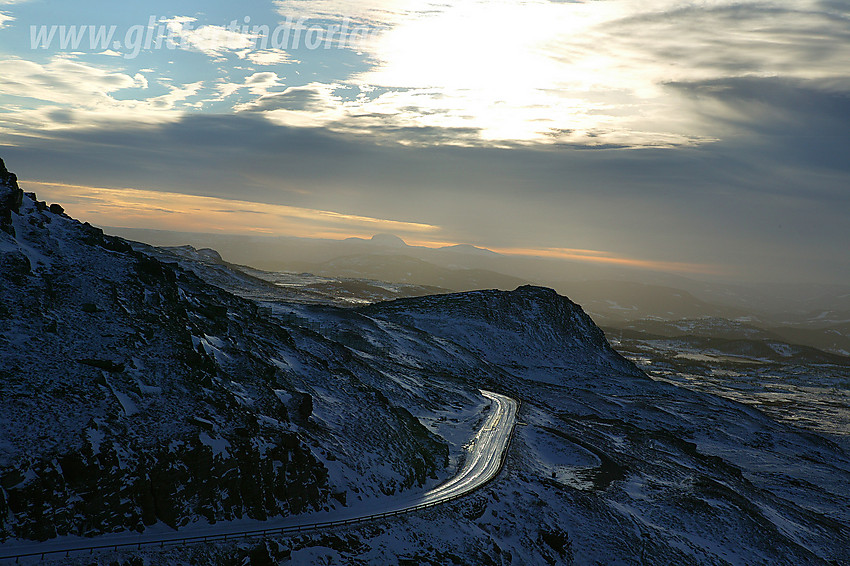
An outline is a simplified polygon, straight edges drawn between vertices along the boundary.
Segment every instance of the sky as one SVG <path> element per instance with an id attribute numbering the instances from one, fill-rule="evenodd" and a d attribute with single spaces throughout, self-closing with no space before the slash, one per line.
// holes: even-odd
<path id="1" fill-rule="evenodd" d="M 649 1 L 307 0 L 114 3 L 103 1 L 0 0 L 0 158 L 41 198 L 62 203 L 73 216 L 104 226 L 338 239 L 387 232 L 419 245 L 473 244 L 510 254 L 560 257 L 734 281 L 849 282 L 850 267 L 850 2 L 800 0 L 793 2 Z"/>

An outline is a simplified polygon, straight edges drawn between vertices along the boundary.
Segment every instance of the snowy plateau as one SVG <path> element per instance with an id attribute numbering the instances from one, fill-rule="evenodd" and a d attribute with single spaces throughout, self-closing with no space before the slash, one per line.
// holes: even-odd
<path id="1" fill-rule="evenodd" d="M 22 191 L 0 160 L 0 556 L 14 555 L 17 549 L 92 545 L 133 536 L 152 538 L 212 529 L 247 530 L 282 521 L 312 521 L 364 511 L 380 512 L 451 481 L 465 465 L 477 434 L 495 425 L 492 391 L 521 402 L 516 426 L 500 472 L 488 485 L 442 505 L 378 520 L 312 531 L 196 543 L 20 558 L 20 563 L 131 565 L 196 564 L 850 564 L 850 445 L 840 437 L 796 427 L 734 400 L 651 378 L 611 348 L 602 332 L 577 304 L 547 288 L 523 286 L 513 291 L 487 290 L 417 297 L 411 286 L 266 273 L 227 264 L 212 250 L 157 248 L 107 235 Z"/>

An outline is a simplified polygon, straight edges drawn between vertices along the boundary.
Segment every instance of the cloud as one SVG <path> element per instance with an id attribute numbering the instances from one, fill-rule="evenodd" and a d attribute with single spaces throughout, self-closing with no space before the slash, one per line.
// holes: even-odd
<path id="1" fill-rule="evenodd" d="M 792 162 L 811 167 L 847 170 L 846 149 L 850 144 L 850 131 L 845 127 L 850 121 L 850 86 L 827 80 L 804 80 L 774 77 L 738 77 L 701 81 L 668 83 L 667 87 L 680 93 L 694 104 L 694 112 L 698 112 L 732 143 L 750 142 L 751 148 L 749 152 L 753 159 L 776 160 L 779 168 Z M 752 143 L 753 138 L 758 138 L 758 145 Z"/>
<path id="2" fill-rule="evenodd" d="M 235 20 L 228 26 L 208 25 L 197 25 L 197 18 L 189 16 L 177 16 L 159 20 L 167 26 L 168 36 L 175 46 L 190 51 L 200 52 L 219 61 L 225 61 L 227 55 L 234 55 L 240 59 L 250 61 L 253 65 L 267 66 L 296 63 L 285 49 L 274 47 L 266 48 L 269 38 L 268 28 L 263 36 L 261 30 L 269 26 L 252 26 L 248 17 L 242 22 Z"/>
<path id="3" fill-rule="evenodd" d="M 121 90 L 140 86 L 134 77 L 127 74 L 80 63 L 67 56 L 57 56 L 45 65 L 22 59 L 14 58 L 0 61 L 0 92 L 8 95 L 66 104 L 73 103 L 81 98 L 99 101 L 109 100 L 112 93 Z"/>
<path id="4" fill-rule="evenodd" d="M 850 91 L 848 5 L 836 2 L 760 3 L 720 0 L 683 4 L 672 0 L 584 2 L 456 2 L 300 3 L 290 0 L 277 4 L 281 14 L 307 14 L 333 21 L 349 15 L 381 31 L 362 46 L 363 54 L 329 52 L 336 62 L 315 76 L 255 71 L 247 65 L 290 55 L 196 41 L 194 49 L 237 64 L 242 75 L 213 84 L 227 115 L 190 115 L 188 108 L 207 101 L 194 69 L 179 74 L 181 85 L 158 81 L 151 70 L 135 73 L 64 57 L 38 63 L 12 59 L 0 62 L 4 158 L 24 178 L 99 187 L 121 186 L 342 213 L 439 226 L 444 240 L 549 254 L 574 254 L 576 248 L 610 251 L 592 257 L 659 262 L 669 265 L 723 265 L 754 277 L 850 279 L 844 242 L 850 241 L 847 147 Z"/>
<path id="5" fill-rule="evenodd" d="M 329 211 L 203 196 L 125 188 L 119 189 L 73 185 L 62 183 L 26 181 L 25 188 L 36 192 L 40 198 L 53 202 L 61 202 L 68 213 L 98 225 L 183 232 L 328 238 L 366 237 L 385 232 L 402 235 L 406 241 L 435 247 L 457 243 L 450 240 L 432 239 L 443 236 L 440 226 L 347 214 Z M 499 248 L 495 250 L 500 254 L 561 259 L 679 273 L 704 274 L 717 272 L 717 267 L 695 263 L 655 261 L 624 257 L 606 251 L 557 248 Z"/>
<path id="6" fill-rule="evenodd" d="M 229 82 L 223 79 L 216 85 L 216 89 L 219 94 L 217 100 L 223 100 L 233 95 L 242 90 L 248 90 L 250 94 L 257 96 L 260 101 L 269 94 L 272 89 L 282 86 L 281 78 L 274 72 L 259 72 L 248 76 L 241 82 Z"/>
<path id="7" fill-rule="evenodd" d="M 338 21 L 348 18 L 375 26 L 380 32 L 360 47 L 369 67 L 343 80 L 325 81 L 326 86 L 345 84 L 375 94 L 337 97 L 334 124 L 329 123 L 330 112 L 312 117 L 339 131 L 372 133 L 381 129 L 369 117 L 382 115 L 393 122 L 393 131 L 444 128 L 447 140 L 452 132 L 477 131 L 477 143 L 464 135 L 452 144 L 480 143 L 506 147 L 516 144 L 556 144 L 567 147 L 684 147 L 717 141 L 717 130 L 666 84 L 750 76 L 850 82 L 846 61 L 850 59 L 850 29 L 846 24 L 850 11 L 846 5 L 805 0 L 792 5 L 724 0 L 686 4 L 673 0 L 636 3 L 624 0 L 602 2 L 492 1 L 397 3 L 282 0 L 276 3 L 281 15 Z M 283 124 L 303 124 L 304 115 L 279 112 L 275 119 Z M 272 100 L 257 103 L 274 111 Z"/>
<path id="8" fill-rule="evenodd" d="M 322 126 L 333 130 L 333 124 L 343 119 L 346 115 L 345 106 L 342 98 L 334 92 L 342 85 L 315 83 L 309 83 L 301 87 L 290 87 L 279 93 L 267 93 L 254 100 L 234 107 L 238 111 L 260 113 L 272 121 L 284 126 L 307 127 Z"/>
<path id="9" fill-rule="evenodd" d="M 286 63 L 297 63 L 298 61 L 291 58 L 289 54 L 284 49 L 266 49 L 264 50 L 249 51 L 243 55 L 252 63 L 256 65 L 265 66 L 279 65 Z"/>
<path id="10" fill-rule="evenodd" d="M 671 80 L 699 80 L 735 76 L 784 77 L 802 79 L 823 79 L 829 77 L 847 77 L 846 59 L 850 54 L 850 29 L 847 24 L 850 6 L 826 8 L 823 3 L 805 0 L 791 4 L 721 1 L 681 6 L 677 3 L 665 3 L 662 9 L 639 11 L 611 21 L 606 26 L 608 41 L 599 45 L 602 51 L 626 55 L 625 64 L 655 70 L 665 67 Z"/>
<path id="11" fill-rule="evenodd" d="M 0 12 L 0 30 L 8 26 L 8 22 L 14 21 L 16 19 L 7 12 Z"/>
<path id="12" fill-rule="evenodd" d="M 220 58 L 226 53 L 254 49 L 256 41 L 256 36 L 249 33 L 243 33 L 238 27 L 233 29 L 224 26 L 208 25 L 195 26 L 197 18 L 186 16 L 177 16 L 159 21 L 165 23 L 171 35 L 182 48 L 200 52 L 215 58 Z"/>
<path id="13" fill-rule="evenodd" d="M 583 2 L 484 0 L 403 3 L 282 0 L 276 3 L 279 14 L 309 16 L 323 25 L 348 19 L 375 27 L 379 32 L 360 45 L 359 65 L 302 79 L 296 72 L 274 82 L 249 84 L 251 76 L 233 76 L 214 85 L 218 95 L 201 100 L 173 100 L 182 110 L 228 99 L 232 111 L 260 112 L 279 125 L 328 128 L 332 131 L 409 145 L 443 144 L 500 147 L 532 146 L 609 149 L 689 147 L 713 143 L 733 131 L 731 121 L 721 130 L 689 93 L 667 85 L 753 77 L 850 83 L 845 61 L 850 59 L 848 7 L 809 0 L 790 5 L 719 0 L 683 5 L 675 0 Z M 257 37 L 236 26 L 199 25 L 195 16 L 178 16 L 163 20 L 184 47 L 229 64 L 239 61 L 264 66 L 292 63 L 291 54 L 281 49 L 257 49 Z M 335 50 L 320 52 L 338 61 L 355 55 Z M 164 113 L 139 112 L 145 120 L 164 119 Z M 194 84 L 207 75 L 184 75 L 186 84 Z M 79 104 L 53 101 L 56 105 L 67 105 L 82 117 Z M 44 111 L 32 111 L 32 124 L 45 119 Z M 167 110 L 160 99 L 149 104 L 155 110 Z M 56 84 L 56 92 L 80 90 Z M 107 98 L 126 98 L 127 90 L 117 97 L 111 89 Z M 93 85 L 101 85 L 107 78 L 95 76 Z M 226 75 L 237 69 L 220 66 Z M 239 73 L 256 71 L 239 66 Z"/>
<path id="14" fill-rule="evenodd" d="M 811 141 L 794 132 L 781 146 L 758 134 L 688 149 L 591 151 L 570 149 L 446 147 L 438 144 L 413 149 L 398 145 L 384 145 L 318 128 L 295 128 L 276 125 L 261 115 L 245 113 L 234 116 L 186 115 L 177 122 L 134 128 L 125 126 L 53 132 L 50 139 L 18 138 L 0 153 L 21 179 L 102 187 L 124 187 L 270 204 L 440 226 L 428 239 L 469 243 L 497 249 L 552 250 L 579 248 L 610 251 L 611 257 L 656 262 L 721 266 L 738 278 L 847 280 L 850 265 L 841 261 L 850 233 L 845 211 L 850 207 L 850 165 L 835 160 L 827 169 L 817 156 L 801 150 Z"/>
<path id="15" fill-rule="evenodd" d="M 279 14 L 292 20 L 303 18 L 309 20 L 340 20 L 347 18 L 354 22 L 362 24 L 385 25 L 390 25 L 413 14 L 425 12 L 432 8 L 437 8 L 441 5 L 437 2 L 419 1 L 406 5 L 395 0 L 275 0 L 274 4 Z"/>
<path id="16" fill-rule="evenodd" d="M 302 87 L 291 87 L 280 93 L 270 94 L 261 97 L 249 107 L 251 111 L 266 112 L 277 110 L 282 110 L 304 112 L 320 112 L 328 109 L 329 89 L 323 85 L 319 87 L 309 85 Z"/>
<path id="17" fill-rule="evenodd" d="M 760 77 L 746 76 L 699 81 L 666 83 L 667 87 L 678 90 L 696 102 L 711 100 L 721 104 L 726 111 L 722 113 L 717 105 L 709 106 L 717 110 L 712 119 L 723 119 L 737 126 L 765 133 L 779 133 L 794 129 L 811 128 L 832 135 L 840 134 L 850 136 L 844 125 L 844 118 L 850 118 L 850 86 L 825 80 L 802 80 L 778 77 Z"/>
<path id="18" fill-rule="evenodd" d="M 199 92 L 204 83 L 201 81 L 184 85 L 173 85 L 168 87 L 170 91 L 166 94 L 146 99 L 145 101 L 151 108 L 155 108 L 169 110 L 174 108 L 178 103 L 194 96 Z"/>
<path id="19" fill-rule="evenodd" d="M 568 248 L 497 248 L 491 250 L 504 255 L 514 255 L 577 261 L 589 263 L 620 266 L 683 274 L 706 274 L 717 275 L 723 273 L 723 269 L 718 266 L 696 263 L 660 261 L 619 256 L 608 252 L 596 250 L 579 250 Z"/>
<path id="20" fill-rule="evenodd" d="M 58 55 L 43 64 L 18 58 L 0 60 L 0 94 L 5 94 L 8 100 L 22 100 L 18 106 L 8 102 L 1 108 L 6 111 L 0 115 L 4 124 L 18 131 L 38 135 L 40 130 L 72 127 L 83 127 L 114 122 L 130 122 L 151 123 L 177 119 L 185 110 L 186 100 L 197 94 L 202 85 L 201 81 L 185 85 L 169 85 L 167 94 L 153 96 L 147 95 L 150 86 L 146 77 L 141 72 L 133 75 L 109 67 L 84 63 L 76 60 L 73 55 Z M 63 111 L 63 120 L 53 121 L 59 110 Z M 135 92 L 137 97 L 127 96 Z"/>
<path id="21" fill-rule="evenodd" d="M 276 73 L 272 72 L 260 72 L 250 75 L 245 79 L 244 84 L 252 94 L 263 96 L 267 95 L 269 89 L 280 85 L 280 79 Z"/>
<path id="22" fill-rule="evenodd" d="M 239 112 L 260 114 L 272 122 L 287 127 L 321 127 L 330 133 L 355 135 L 366 143 L 388 143 L 422 147 L 434 145 L 482 145 L 479 129 L 466 126 L 466 121 L 457 121 L 454 127 L 450 122 L 436 123 L 439 116 L 445 115 L 447 111 L 439 108 L 418 108 L 417 92 L 409 93 L 405 104 L 386 104 L 383 100 L 371 99 L 364 95 L 348 101 L 341 93 L 356 88 L 346 84 L 328 84 L 314 82 L 298 87 L 290 87 L 282 92 L 266 94 L 254 100 L 235 106 Z M 429 115 L 433 120 L 417 121 L 410 118 L 417 114 Z M 403 96 L 402 92 L 393 94 L 397 97 Z M 234 87 L 227 86 L 228 91 Z"/>
<path id="23" fill-rule="evenodd" d="M 126 188 L 118 189 L 72 185 L 62 183 L 27 181 L 26 189 L 36 191 L 40 197 L 55 202 L 62 202 L 69 214 L 96 224 L 135 228 L 232 234 L 259 234 L 279 236 L 316 237 L 334 237 L 370 236 L 377 232 L 390 232 L 417 236 L 436 231 L 439 227 L 426 224 L 347 214 L 337 212 L 222 198 Z"/>

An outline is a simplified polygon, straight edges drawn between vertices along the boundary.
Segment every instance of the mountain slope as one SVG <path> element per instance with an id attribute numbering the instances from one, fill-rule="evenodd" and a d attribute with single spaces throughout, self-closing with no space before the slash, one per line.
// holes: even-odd
<path id="1" fill-rule="evenodd" d="M 458 470 L 489 407 L 478 388 L 501 392 L 523 402 L 504 472 L 487 487 L 467 498 L 415 515 L 329 532 L 130 552 L 105 552 L 57 563 L 137 564 L 402 563 L 458 564 L 727 563 L 802 564 L 847 563 L 850 534 L 850 443 L 847 436 L 814 433 L 776 421 L 739 403 L 648 379 L 614 352 L 581 308 L 550 290 L 530 286 L 507 292 L 489 290 L 401 300 L 356 308 L 294 301 L 266 293 L 270 282 L 235 272 L 210 253 L 175 255 L 109 237 L 20 192 L 4 168 L 0 190 L 0 533 L 4 551 L 24 540 L 188 526 L 216 521 L 243 521 L 359 506 L 377 508 L 398 496 L 435 487 Z"/>
<path id="2" fill-rule="evenodd" d="M 383 496 L 446 475 L 446 442 L 428 431 L 405 408 L 390 401 L 394 387 L 366 364 L 352 359 L 347 349 L 302 327 L 286 329 L 251 303 L 204 282 L 191 272 L 132 250 L 127 243 L 71 219 L 5 182 L 1 199 L 19 206 L 4 208 L 5 229 L 0 235 L 0 346 L 0 420 L 0 539 L 11 537 L 42 539 L 65 534 L 87 535 L 123 529 L 141 529 L 158 522 L 174 527 L 200 520 L 210 521 L 292 514 L 339 505 L 347 498 Z M 427 412 L 426 406 L 445 406 L 439 393 L 405 394 L 406 407 Z M 476 389 L 453 385 L 450 398 L 481 404 Z"/>

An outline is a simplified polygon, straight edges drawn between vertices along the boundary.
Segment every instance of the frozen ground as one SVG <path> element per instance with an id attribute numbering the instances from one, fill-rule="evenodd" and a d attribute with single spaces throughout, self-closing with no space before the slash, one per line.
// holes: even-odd
<path id="1" fill-rule="evenodd" d="M 799 427 L 824 434 L 850 447 L 850 363 L 812 363 L 795 356 L 782 363 L 773 359 L 744 354 L 732 356 L 710 351 L 698 350 L 684 341 L 673 339 L 643 339 L 633 338 L 622 340 L 613 337 L 612 342 L 619 351 L 631 359 L 651 377 L 694 390 L 722 396 L 755 407 L 777 419 Z"/>

